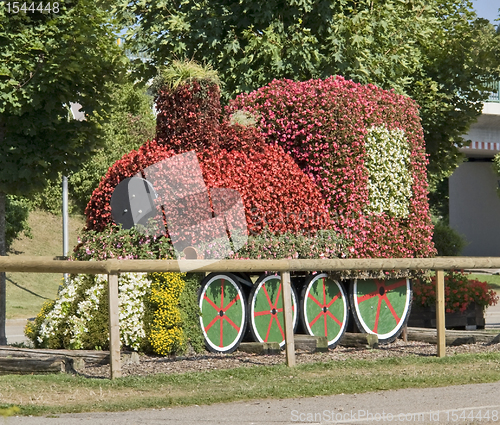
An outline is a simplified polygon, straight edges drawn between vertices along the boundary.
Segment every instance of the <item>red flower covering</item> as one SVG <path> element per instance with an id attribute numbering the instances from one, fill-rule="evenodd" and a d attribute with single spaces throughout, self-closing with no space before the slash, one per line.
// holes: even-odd
<path id="1" fill-rule="evenodd" d="M 251 93 L 238 96 L 227 109 L 228 114 L 242 108 L 257 116 L 259 128 L 269 143 L 279 145 L 319 187 L 329 207 L 334 228 L 354 240 L 353 257 L 420 257 L 432 256 L 435 252 L 432 242 L 432 229 L 427 198 L 426 163 L 423 134 L 418 113 L 418 106 L 409 98 L 370 85 L 364 86 L 335 76 L 326 79 L 297 82 L 289 80 L 276 80 L 266 86 Z M 369 176 L 364 165 L 365 157 L 364 139 L 371 126 L 384 126 L 389 130 L 404 129 L 411 153 L 412 197 L 410 201 L 408 218 L 397 218 L 368 212 L 367 206 L 369 202 L 367 183 Z"/>
<path id="2" fill-rule="evenodd" d="M 150 166 L 174 155 L 193 150 L 197 153 L 206 188 L 227 188 L 236 190 L 242 195 L 248 228 L 251 234 L 260 233 L 266 225 L 272 232 L 312 232 L 329 227 L 328 208 L 318 188 L 281 147 L 266 144 L 260 132 L 253 129 L 218 121 L 221 114 L 218 89 L 212 85 L 196 82 L 179 87 L 173 94 L 163 90 L 157 98 L 157 106 L 160 110 L 157 122 L 157 140 L 147 142 L 141 148 L 126 155 L 111 167 L 92 196 L 86 209 L 87 229 L 102 231 L 107 224 L 112 223 L 110 201 L 114 189 L 120 181 L 132 176 Z"/>

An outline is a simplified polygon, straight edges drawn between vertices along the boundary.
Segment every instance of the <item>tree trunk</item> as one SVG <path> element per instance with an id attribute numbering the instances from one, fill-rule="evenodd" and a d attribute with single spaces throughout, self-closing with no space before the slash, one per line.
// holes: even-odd
<path id="1" fill-rule="evenodd" d="M 6 324 L 6 276 L 5 272 L 0 272 L 0 345 L 7 345 L 6 332 L 5 326 Z M 6 197 L 5 193 L 0 191 L 0 256 L 6 256 L 6 213 L 5 209 L 6 203 Z"/>

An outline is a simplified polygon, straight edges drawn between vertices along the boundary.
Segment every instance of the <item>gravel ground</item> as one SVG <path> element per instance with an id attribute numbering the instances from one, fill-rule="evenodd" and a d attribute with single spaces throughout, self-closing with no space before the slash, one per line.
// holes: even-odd
<path id="1" fill-rule="evenodd" d="M 160 373 L 170 374 L 177 373 L 227 369 L 260 365 L 273 365 L 285 363 L 285 351 L 278 355 L 257 355 L 238 352 L 224 355 L 209 353 L 172 358 L 141 355 L 139 364 L 128 364 L 122 365 L 122 376 L 132 375 L 141 376 Z M 436 345 L 421 342 L 397 340 L 393 343 L 381 346 L 377 349 L 366 349 L 338 347 L 325 353 L 316 353 L 296 352 L 296 360 L 298 364 L 303 364 L 316 362 L 337 361 L 352 359 L 367 359 L 372 360 L 390 357 L 420 356 L 431 357 L 436 355 Z M 496 352 L 500 351 L 500 344 L 488 345 L 481 343 L 447 347 L 447 355 L 463 353 L 477 353 Z M 93 365 L 87 365 L 82 372 L 82 376 L 97 378 L 110 378 L 110 365 L 101 366 Z"/>

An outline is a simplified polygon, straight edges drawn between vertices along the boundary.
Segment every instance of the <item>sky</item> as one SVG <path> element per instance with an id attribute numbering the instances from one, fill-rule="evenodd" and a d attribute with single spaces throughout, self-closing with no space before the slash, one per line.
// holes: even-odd
<path id="1" fill-rule="evenodd" d="M 478 16 L 490 20 L 491 24 L 498 25 L 500 22 L 494 22 L 499 16 L 500 0 L 473 0 L 473 6 Z"/>

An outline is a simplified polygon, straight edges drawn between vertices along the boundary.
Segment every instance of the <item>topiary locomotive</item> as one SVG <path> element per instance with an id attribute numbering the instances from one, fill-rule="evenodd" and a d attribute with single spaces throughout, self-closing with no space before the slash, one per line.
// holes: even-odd
<path id="1" fill-rule="evenodd" d="M 126 252 L 100 250 L 98 258 L 177 258 L 196 245 L 195 255 L 205 257 L 259 258 L 429 257 L 435 254 L 427 197 L 426 166 L 427 162 L 417 105 L 407 97 L 369 85 L 363 86 L 338 76 L 303 82 L 279 80 L 251 93 L 240 95 L 222 112 L 218 82 L 214 74 L 202 72 L 191 64 L 174 63 L 173 67 L 160 74 L 154 84 L 157 115 L 157 137 L 126 155 L 111 167 L 93 194 L 86 209 L 86 227 L 88 234 L 112 233 L 127 221 L 119 218 L 133 213 L 113 202 L 113 194 L 132 181 L 144 182 L 152 208 L 141 222 L 155 225 L 147 240 L 147 256 L 130 255 Z M 292 274 L 292 303 L 294 311 L 294 329 L 311 335 L 326 336 L 330 347 L 335 347 L 346 330 L 351 315 L 359 331 L 377 334 L 381 342 L 392 342 L 400 333 L 408 318 L 412 299 L 411 281 L 407 275 L 363 275 L 348 273 L 333 275 L 320 272 L 310 274 L 298 273 Z M 235 350 L 244 337 L 260 341 L 284 343 L 280 275 L 269 272 L 259 276 L 237 273 L 212 273 L 202 279 L 198 295 L 199 321 L 207 349 L 225 354 Z M 236 193 L 244 212 L 243 220 L 248 233 L 245 246 L 237 246 L 231 238 L 230 251 L 217 251 L 220 234 L 205 227 L 202 233 L 193 216 L 215 218 L 224 215 L 227 224 L 231 205 L 220 205 L 219 192 Z M 200 165 L 199 179 L 206 190 L 190 190 L 187 182 L 194 172 L 166 170 L 166 165 L 188 156 Z M 169 215 L 176 216 L 187 231 L 177 235 Z M 92 257 L 88 247 L 76 249 L 76 258 Z M 176 193 L 172 194 L 171 180 L 175 180 Z M 176 211 L 180 199 L 184 210 Z"/>

